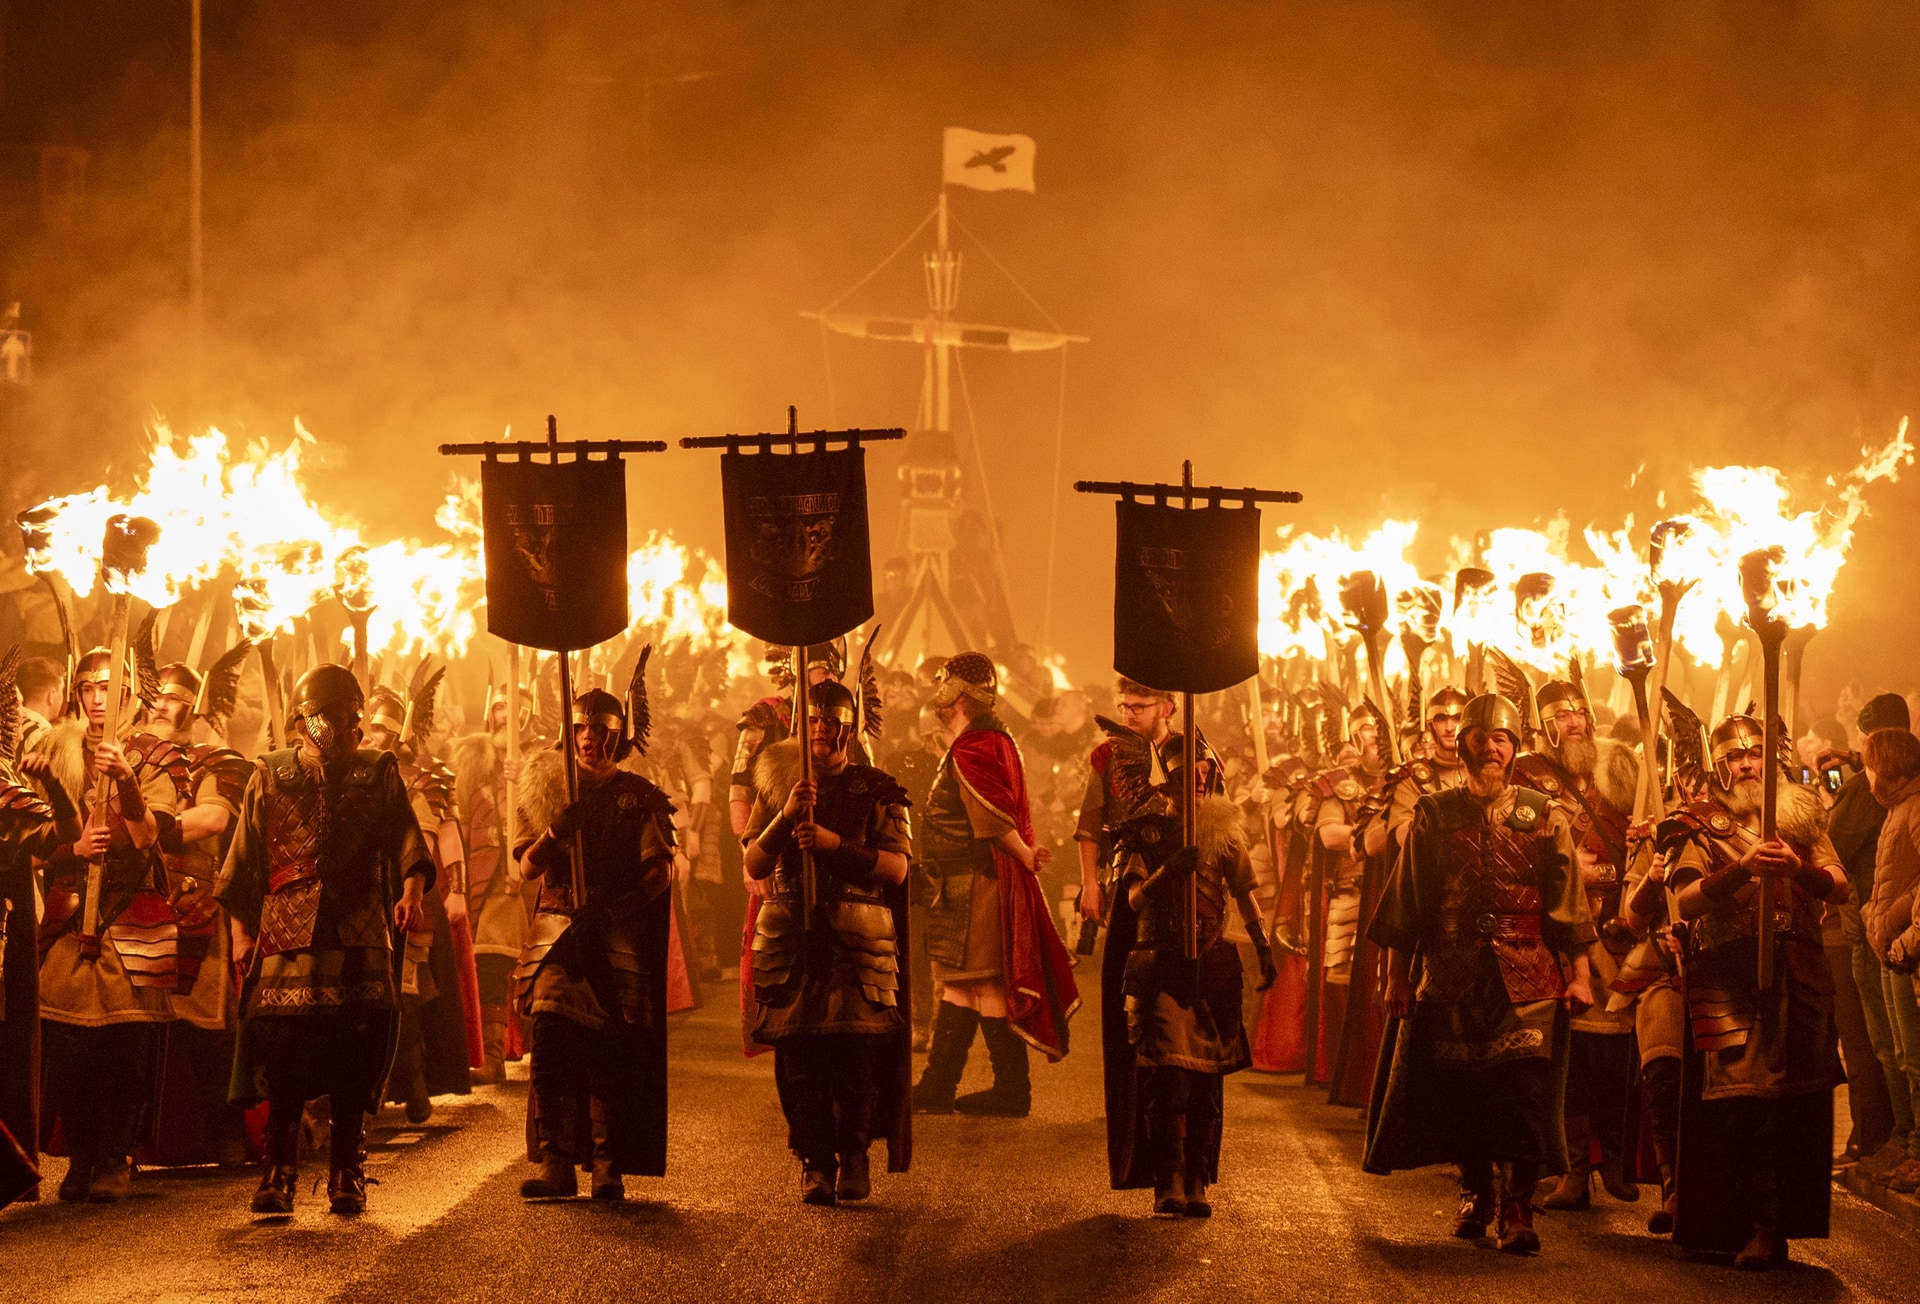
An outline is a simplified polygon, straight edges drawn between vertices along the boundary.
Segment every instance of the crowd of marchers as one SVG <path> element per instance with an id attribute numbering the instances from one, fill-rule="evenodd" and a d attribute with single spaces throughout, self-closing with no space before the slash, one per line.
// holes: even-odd
<path id="1" fill-rule="evenodd" d="M 669 1020 L 737 977 L 745 1053 L 768 1054 L 805 1203 L 868 1199 L 872 1142 L 904 1171 L 916 1114 L 1027 1115 L 1030 1055 L 1066 1056 L 1082 957 L 1098 972 L 1110 1180 L 1150 1192 L 1155 1215 L 1206 1217 L 1221 1173 L 1227 1074 L 1292 1073 L 1365 1114 L 1368 1172 L 1451 1165 L 1460 1175 L 1455 1235 L 1537 1253 L 1536 1213 L 1648 1198 L 1648 1231 L 1759 1270 L 1785 1262 L 1791 1238 L 1826 1235 L 1833 1164 L 1851 1163 L 1897 1192 L 1920 1189 L 1920 1011 L 1912 975 L 1920 959 L 1920 746 L 1898 695 L 1850 701 L 1791 748 L 1749 715 L 1673 720 L 1657 766 L 1644 767 L 1635 722 L 1589 700 L 1577 676 L 1480 693 L 1441 687 L 1396 723 L 1363 701 L 1299 717 L 1226 694 L 1203 699 L 1194 730 L 1170 694 L 1136 682 L 1017 696 L 992 657 L 967 651 L 906 672 L 851 669 L 833 647 L 770 666 L 764 692 L 642 655 L 622 691 L 489 701 L 464 733 L 424 679 L 400 693 L 323 664 L 294 683 L 274 745 L 233 749 L 231 668 L 10 658 L 0 672 L 1 1198 L 117 1202 L 143 1167 L 257 1164 L 254 1214 L 292 1215 L 302 1166 L 323 1164 L 333 1213 L 364 1210 L 367 1120 L 388 1108 L 424 1122 L 435 1099 L 528 1067 L 528 1199 L 623 1198 L 626 1178 L 666 1171 Z M 1834 1156 L 1833 1092 L 1845 1080 L 1853 1135 Z M 982 1090 L 959 1090 L 977 1044 L 992 1076 Z M 56 1189 L 40 1190 L 44 1155 L 67 1159 Z"/>

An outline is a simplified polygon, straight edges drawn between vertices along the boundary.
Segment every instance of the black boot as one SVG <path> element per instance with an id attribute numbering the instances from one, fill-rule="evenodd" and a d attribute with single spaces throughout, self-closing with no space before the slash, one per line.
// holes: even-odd
<path id="1" fill-rule="evenodd" d="M 1502 1186 L 1497 1248 L 1502 1252 L 1518 1255 L 1534 1255 L 1540 1251 L 1540 1239 L 1533 1226 L 1532 1194 L 1538 1183 L 1539 1165 L 1533 1162 L 1514 1162 L 1501 1165 Z"/>
<path id="2" fill-rule="evenodd" d="M 1024 1118 L 1030 1112 L 1031 1094 L 1027 1048 L 1005 1018 L 981 1018 L 980 1024 L 994 1073 L 993 1085 L 986 1091 L 970 1093 L 953 1101 L 954 1110 L 962 1114 Z"/>
<path id="3" fill-rule="evenodd" d="M 574 1110 L 569 1100 L 556 1117 L 542 1113 L 538 1122 L 541 1158 L 539 1175 L 522 1182 L 520 1190 L 523 1199 L 570 1199 L 578 1192 L 574 1137 Z"/>
<path id="4" fill-rule="evenodd" d="M 1496 1197 L 1493 1165 L 1485 1161 L 1470 1161 L 1459 1164 L 1460 1202 L 1452 1234 L 1462 1239 L 1477 1240 L 1484 1238 L 1488 1227 L 1494 1220 L 1496 1212 Z"/>
<path id="5" fill-rule="evenodd" d="M 976 1030 L 983 1023 L 976 1010 L 941 1001 L 936 1013 L 932 1040 L 925 1069 L 913 1090 L 913 1110 L 924 1113 L 951 1113 L 955 1107 L 955 1092 L 964 1068 Z"/>
<path id="6" fill-rule="evenodd" d="M 328 1192 L 331 1212 L 346 1216 L 357 1215 L 365 1210 L 366 1194 L 364 1131 L 365 1115 L 357 1109 L 341 1109 L 337 1103 L 332 1112 L 332 1127 L 330 1141 Z"/>
<path id="7" fill-rule="evenodd" d="M 1661 1174 L 1662 1202 L 1647 1219 L 1648 1232 L 1657 1235 L 1669 1235 L 1673 1232 L 1677 1200 L 1674 1181 L 1676 1167 L 1679 1102 L 1683 1087 L 1682 1062 L 1676 1057 L 1664 1056 L 1645 1063 L 1641 1071 L 1642 1093 L 1652 1125 L 1654 1147 Z"/>
<path id="8" fill-rule="evenodd" d="M 591 1101 L 591 1123 L 593 1135 L 591 1198 L 595 1200 L 615 1202 L 624 1200 L 624 1185 L 622 1176 L 613 1158 L 606 1105 L 599 1098 Z"/>
<path id="9" fill-rule="evenodd" d="M 298 1176 L 298 1154 L 300 1141 L 301 1113 L 299 1108 L 276 1109 L 270 1106 L 266 1130 L 266 1152 L 261 1183 L 251 1200 L 251 1211 L 257 1214 L 285 1215 L 293 1213 Z"/>
<path id="10" fill-rule="evenodd" d="M 1178 1217 L 1185 1215 L 1188 1207 L 1186 1191 L 1185 1117 L 1177 1114 L 1151 1114 L 1148 1119 L 1155 1174 L 1153 1211 L 1155 1215 Z"/>
<path id="11" fill-rule="evenodd" d="M 833 1206 L 836 1202 L 836 1165 L 834 1159 L 814 1158 L 802 1160 L 801 1189 L 801 1199 L 803 1203 L 818 1206 Z"/>

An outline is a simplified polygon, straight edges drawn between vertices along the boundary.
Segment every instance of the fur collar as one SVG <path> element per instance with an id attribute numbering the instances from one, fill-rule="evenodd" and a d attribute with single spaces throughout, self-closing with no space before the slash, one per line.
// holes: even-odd
<path id="1" fill-rule="evenodd" d="M 1784 840 L 1803 847 L 1812 847 L 1826 834 L 1828 820 L 1827 812 L 1811 788 L 1783 781 L 1779 785 L 1777 795 L 1777 825 L 1780 835 Z"/>
<path id="2" fill-rule="evenodd" d="M 1212 796 L 1201 802 L 1198 837 L 1202 863 L 1214 863 L 1227 858 L 1236 859 L 1247 851 L 1249 842 L 1240 808 L 1226 797 Z"/>
<path id="3" fill-rule="evenodd" d="M 515 793 L 522 836 L 537 835 L 551 826 L 568 805 L 564 757 L 557 749 L 545 748 L 523 756 L 521 773 Z"/>
<path id="4" fill-rule="evenodd" d="M 28 750 L 30 755 L 47 757 L 51 763 L 52 776 L 68 794 L 77 809 L 85 810 L 89 797 L 89 770 L 85 747 L 86 725 L 78 720 L 63 720 L 42 731 L 35 736 Z M 45 795 L 44 785 L 36 780 L 33 785 Z"/>
<path id="5" fill-rule="evenodd" d="M 800 777 L 800 761 L 798 739 L 787 738 L 766 747 L 754 761 L 752 776 L 754 791 L 770 806 L 777 808 L 784 803 L 786 797 Z"/>
<path id="6" fill-rule="evenodd" d="M 1617 811 L 1631 815 L 1640 781 L 1639 753 L 1636 749 L 1610 739 L 1599 739 L 1593 781 L 1600 796 Z"/>

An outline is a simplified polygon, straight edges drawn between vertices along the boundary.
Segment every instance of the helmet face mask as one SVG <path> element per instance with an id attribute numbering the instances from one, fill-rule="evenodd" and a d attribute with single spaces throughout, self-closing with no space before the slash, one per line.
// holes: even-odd
<path id="1" fill-rule="evenodd" d="M 325 758 L 338 758 L 357 746 L 360 734 L 359 728 L 365 697 L 352 672 L 339 665 L 322 665 L 309 670 L 295 683 L 290 710 L 290 733 L 304 737 Z"/>
<path id="2" fill-rule="evenodd" d="M 571 727 L 570 731 L 577 754 L 590 765 L 614 764 L 624 758 L 633 746 L 627 736 L 627 721 L 625 708 L 618 698 L 602 690 L 592 690 L 575 697 L 570 715 Z M 591 755 L 587 750 L 589 742 L 593 745 Z"/>

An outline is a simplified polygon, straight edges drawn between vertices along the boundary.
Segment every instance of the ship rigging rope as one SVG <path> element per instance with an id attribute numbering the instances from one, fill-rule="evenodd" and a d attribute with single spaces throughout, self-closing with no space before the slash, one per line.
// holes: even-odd
<path id="1" fill-rule="evenodd" d="M 998 258 L 989 247 L 954 214 L 950 210 L 949 219 L 958 230 L 976 245 L 997 270 L 1001 273 L 1041 316 L 1055 332 L 1064 333 L 1063 329 L 1039 301 Z"/>
<path id="2" fill-rule="evenodd" d="M 820 310 L 822 314 L 831 312 L 863 287 L 902 254 L 937 216 L 937 207 L 927 214 L 898 246 L 865 275 L 846 291 Z"/>

